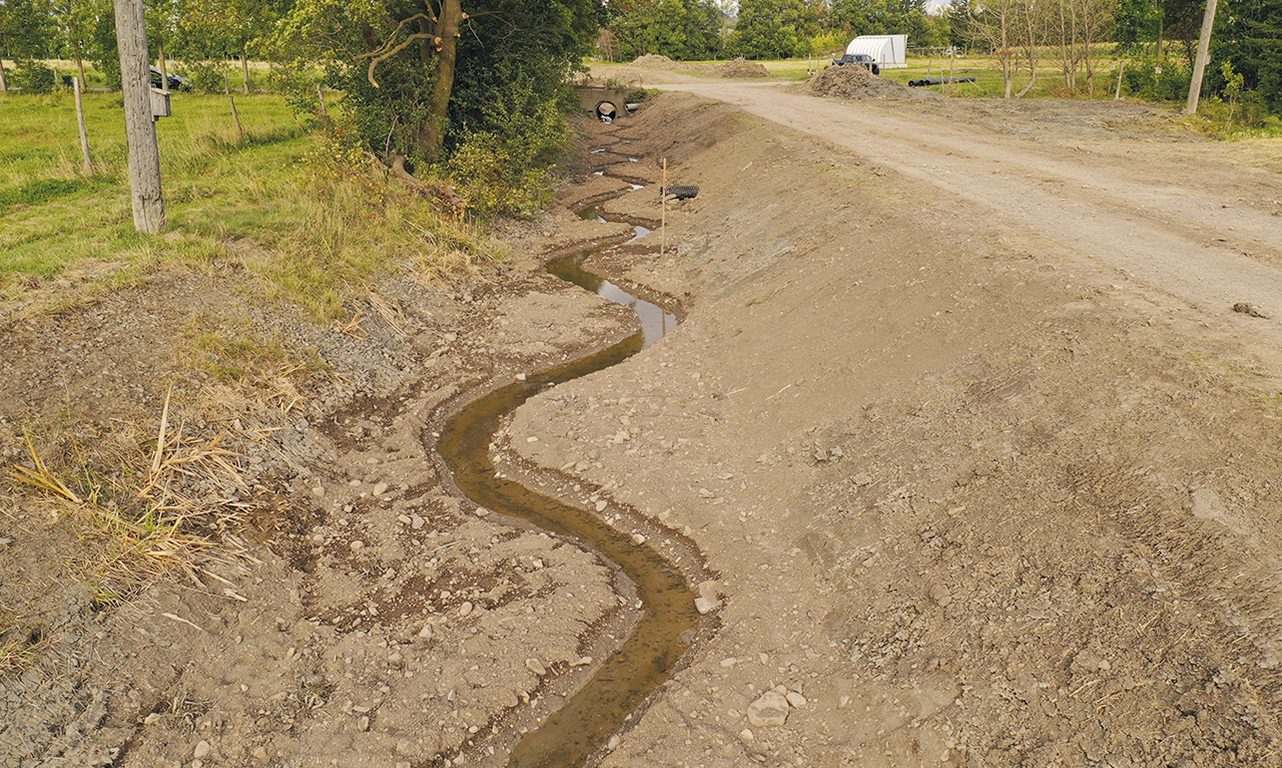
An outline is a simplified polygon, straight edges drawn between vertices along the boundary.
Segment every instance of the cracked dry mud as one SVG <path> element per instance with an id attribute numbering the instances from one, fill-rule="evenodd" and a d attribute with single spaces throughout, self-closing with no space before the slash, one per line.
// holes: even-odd
<path id="1" fill-rule="evenodd" d="M 235 587 L 156 586 L 121 608 L 100 612 L 59 573 L 77 549 L 33 507 L 6 518 L 0 574 L 5 606 L 42 615 L 50 649 L 36 666 L 0 689 L 0 753 L 15 765 L 502 765 L 515 741 L 586 680 L 638 617 L 630 585 L 592 553 L 470 508 L 445 487 L 431 462 L 436 418 L 470 391 L 575 357 L 632 331 L 631 314 L 542 273 L 541 256 L 628 239 L 633 226 L 582 220 L 572 212 L 596 202 L 611 220 L 652 222 L 660 217 L 654 196 L 608 197 L 626 184 L 595 169 L 653 185 L 666 155 L 679 182 L 701 184 L 701 197 L 669 210 L 668 254 L 649 239 L 600 254 L 588 266 L 623 286 L 681 302 L 682 326 L 641 356 L 537 395 L 506 423 L 495 446 L 514 476 L 582 501 L 626 504 L 642 517 L 620 521 L 644 539 L 669 531 L 706 557 L 710 632 L 593 761 L 606 766 L 1273 766 L 1279 750 L 1278 554 L 1282 493 L 1276 294 L 1242 282 L 1242 296 L 1268 318 L 1236 312 L 1220 294 L 1279 261 L 1277 146 L 1254 144 L 1237 149 L 1181 138 L 1187 168 L 1170 165 L 1162 142 L 1127 136 L 1084 159 L 1076 146 L 1101 134 L 1065 120 L 1014 115 L 1002 141 L 1021 166 L 970 196 L 956 175 L 992 168 L 993 148 L 973 145 L 930 175 L 895 136 L 822 128 L 871 107 L 837 105 L 805 134 L 781 127 L 799 94 L 767 103 L 756 86 L 683 85 L 747 109 L 673 93 L 587 140 L 633 142 L 583 159 L 554 216 L 523 234 L 511 269 L 441 287 L 392 278 L 381 289 L 404 311 L 405 335 L 372 322 L 363 341 L 311 328 L 209 284 L 235 276 L 170 275 L 76 313 L 18 323 L 1 352 L 5 449 L 12 456 L 22 415 L 51 403 L 80 419 L 87 435 L 154 413 L 164 393 L 151 386 L 121 397 L 121 372 L 157 362 L 147 343 L 197 310 L 213 318 L 247 316 L 317 350 L 342 375 L 313 394 L 305 420 L 246 409 L 238 419 L 271 428 L 256 445 L 257 527 L 247 535 L 254 561 L 222 573 Z M 1180 286 L 1199 282 L 1184 258 L 1211 236 L 1208 229 L 1169 230 L 1169 261 L 1128 268 L 1155 247 L 1126 233 L 1161 229 L 1172 184 L 1224 202 L 1222 242 L 1195 254 L 1213 271 L 1222 251 L 1248 252 L 1191 296 Z M 1040 176 L 1027 205 L 1061 198 L 1064 215 L 1055 221 L 994 216 L 991 208 Z M 1143 206 L 1106 220 L 1081 216 L 1116 188 Z M 935 113 L 879 107 L 905 123 L 935 131 Z M 56 330 L 68 350 L 36 360 L 21 351 L 47 347 Z M 961 136 L 982 119 L 963 109 L 946 131 Z M 1226 157 L 1250 170 L 1236 176 L 1209 170 Z"/>

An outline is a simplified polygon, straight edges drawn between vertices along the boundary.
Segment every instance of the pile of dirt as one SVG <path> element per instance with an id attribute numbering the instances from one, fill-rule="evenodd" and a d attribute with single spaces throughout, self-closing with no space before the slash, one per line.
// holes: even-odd
<path id="1" fill-rule="evenodd" d="M 742 58 L 738 58 L 717 68 L 717 74 L 726 78 L 765 78 L 770 76 L 769 70 L 759 62 L 752 62 Z"/>
<path id="2" fill-rule="evenodd" d="M 663 55 L 650 54 L 646 54 L 635 59 L 632 64 L 636 66 L 667 69 L 674 68 L 677 66 L 677 62 Z"/>
<path id="3" fill-rule="evenodd" d="M 806 84 L 805 89 L 815 95 L 851 99 L 872 99 L 895 100 L 925 99 L 939 96 L 933 92 L 913 90 L 906 86 L 875 76 L 863 66 L 830 66 L 813 77 Z"/>

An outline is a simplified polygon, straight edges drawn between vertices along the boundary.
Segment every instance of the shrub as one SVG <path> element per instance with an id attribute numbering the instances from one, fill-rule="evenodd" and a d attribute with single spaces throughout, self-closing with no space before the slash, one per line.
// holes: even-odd
<path id="1" fill-rule="evenodd" d="M 27 61 L 20 64 L 14 69 L 10 78 L 10 84 L 26 93 L 50 93 L 54 90 L 56 82 L 56 76 L 53 69 L 35 61 Z"/>
<path id="2" fill-rule="evenodd" d="M 549 204 L 551 196 L 551 180 L 548 168 L 567 151 L 570 139 L 560 103 L 543 100 L 530 88 L 517 81 L 512 83 L 487 109 L 486 123 L 494 128 L 467 132 L 455 150 L 448 165 L 449 174 L 455 179 L 471 213 L 483 217 L 502 214 L 530 217 Z"/>
<path id="3" fill-rule="evenodd" d="M 195 90 L 208 93 L 222 93 L 228 86 L 226 63 L 218 60 L 194 61 L 187 65 L 188 75 Z"/>
<path id="4" fill-rule="evenodd" d="M 1186 98 L 1191 78 L 1191 72 L 1183 62 L 1169 59 L 1159 68 L 1153 59 L 1127 60 L 1123 75 L 1124 89 L 1128 94 L 1156 100 L 1178 101 Z"/>

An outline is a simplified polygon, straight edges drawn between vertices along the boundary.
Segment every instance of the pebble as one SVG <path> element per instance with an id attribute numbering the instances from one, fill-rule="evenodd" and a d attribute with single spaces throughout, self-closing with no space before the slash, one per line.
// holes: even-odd
<path id="1" fill-rule="evenodd" d="M 696 610 L 703 616 L 719 608 L 721 603 L 717 593 L 717 586 L 715 581 L 705 581 L 698 585 L 698 595 L 695 601 Z"/>
<path id="2" fill-rule="evenodd" d="M 432 624 L 429 623 L 424 625 L 417 634 L 418 639 L 423 640 L 430 640 L 433 636 L 434 629 Z"/>
<path id="3" fill-rule="evenodd" d="M 389 485 L 385 482 L 379 482 L 372 488 L 372 495 L 376 497 L 381 496 L 387 492 Z"/>
<path id="4" fill-rule="evenodd" d="M 265 748 L 261 746 L 259 746 L 254 749 L 252 754 L 254 758 L 260 761 L 266 761 L 268 758 L 268 754 Z"/>
<path id="5" fill-rule="evenodd" d="M 528 658 L 525 662 L 525 666 L 533 673 L 541 677 L 546 674 L 547 670 L 543 663 L 538 658 Z"/>
<path id="6" fill-rule="evenodd" d="M 789 705 L 786 697 L 773 689 L 764 693 L 747 707 L 747 717 L 751 725 L 758 728 L 773 726 L 781 726 L 785 724 L 789 713 Z"/>
<path id="7" fill-rule="evenodd" d="M 348 545 L 352 551 L 358 551 L 364 548 L 365 545 L 363 541 L 359 540 L 354 540 Z"/>
<path id="8" fill-rule="evenodd" d="M 473 602 L 466 601 L 459 607 L 459 618 L 466 617 L 471 614 L 474 608 Z"/>
<path id="9" fill-rule="evenodd" d="M 201 740 L 196 745 L 193 752 L 193 757 L 196 759 L 201 759 L 208 756 L 212 751 L 212 746 L 207 740 Z"/>
<path id="10" fill-rule="evenodd" d="M 804 708 L 808 702 L 806 698 L 799 692 L 790 690 L 785 694 L 785 698 L 788 704 L 794 708 L 799 709 Z"/>

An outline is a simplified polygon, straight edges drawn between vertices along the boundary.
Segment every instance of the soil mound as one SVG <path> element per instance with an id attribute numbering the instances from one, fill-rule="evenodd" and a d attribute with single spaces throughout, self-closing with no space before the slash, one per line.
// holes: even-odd
<path id="1" fill-rule="evenodd" d="M 913 90 L 904 85 L 875 76 L 862 66 L 830 66 L 813 77 L 807 82 L 805 87 L 811 94 L 847 99 L 921 100 L 939 96 L 933 92 Z"/>
<path id="2" fill-rule="evenodd" d="M 676 68 L 677 62 L 663 55 L 650 54 L 646 54 L 635 59 L 632 64 L 636 66 L 655 68 Z"/>
<path id="3" fill-rule="evenodd" d="M 762 64 L 758 62 L 748 61 L 742 58 L 736 59 L 717 68 L 717 72 L 721 77 L 730 78 L 765 78 L 770 76 L 769 70 Z"/>

